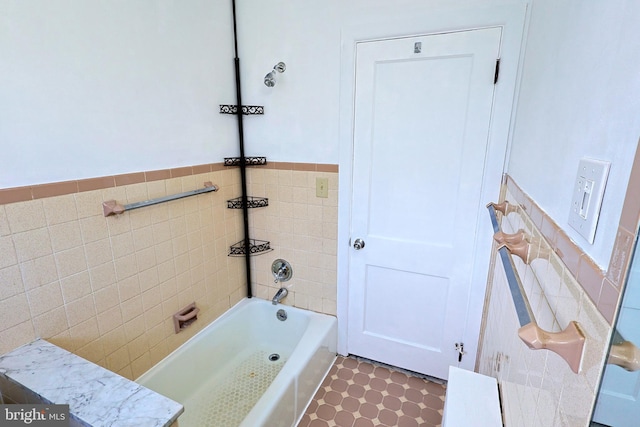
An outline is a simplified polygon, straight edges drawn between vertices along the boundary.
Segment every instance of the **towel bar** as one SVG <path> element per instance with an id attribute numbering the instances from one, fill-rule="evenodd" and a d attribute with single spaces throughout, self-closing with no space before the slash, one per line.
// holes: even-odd
<path id="1" fill-rule="evenodd" d="M 120 214 L 126 211 L 170 201 L 205 193 L 218 191 L 218 187 L 210 182 L 204 182 L 204 188 L 177 194 L 144 201 L 124 205 L 118 204 L 115 200 L 111 200 L 103 202 L 103 213 L 105 217 L 112 215 Z"/>
<path id="2" fill-rule="evenodd" d="M 522 229 L 513 235 L 504 234 L 499 228 L 495 212 L 497 205 L 491 203 L 487 206 L 495 233 L 494 240 L 505 239 L 514 241 L 514 243 L 501 243 L 497 249 L 502 261 L 515 309 L 518 316 L 520 327 L 517 334 L 523 342 L 531 349 L 547 349 L 559 355 L 566 361 L 573 372 L 579 373 L 581 366 L 584 351 L 585 337 L 577 321 L 571 321 L 567 327 L 561 332 L 548 332 L 539 327 L 537 323 L 526 294 L 512 260 L 511 255 L 517 255 L 528 265 L 533 259 L 549 254 L 544 249 L 540 249 L 540 242 L 530 243 Z"/>

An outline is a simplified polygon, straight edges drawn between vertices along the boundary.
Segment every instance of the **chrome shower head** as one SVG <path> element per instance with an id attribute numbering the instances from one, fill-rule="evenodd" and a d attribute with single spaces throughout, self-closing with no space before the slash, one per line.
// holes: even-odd
<path id="1" fill-rule="evenodd" d="M 276 83 L 276 77 L 277 73 L 282 73 L 286 70 L 286 66 L 284 62 L 279 62 L 274 66 L 272 71 L 271 71 L 265 76 L 264 80 L 264 84 L 268 87 L 274 87 Z"/>
<path id="2" fill-rule="evenodd" d="M 264 84 L 268 87 L 274 87 L 276 83 L 276 78 L 275 80 L 276 73 L 275 71 L 271 71 L 265 76 L 264 80 Z"/>

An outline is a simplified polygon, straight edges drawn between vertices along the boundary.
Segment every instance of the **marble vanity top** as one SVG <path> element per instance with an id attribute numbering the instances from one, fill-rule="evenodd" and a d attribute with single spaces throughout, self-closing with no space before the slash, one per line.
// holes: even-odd
<path id="1" fill-rule="evenodd" d="M 44 403 L 69 404 L 70 413 L 80 424 L 93 427 L 115 426 L 158 427 L 170 426 L 184 410 L 182 405 L 125 378 L 41 339 L 39 339 L 0 356 L 0 375 L 29 389 L 43 399 Z"/>

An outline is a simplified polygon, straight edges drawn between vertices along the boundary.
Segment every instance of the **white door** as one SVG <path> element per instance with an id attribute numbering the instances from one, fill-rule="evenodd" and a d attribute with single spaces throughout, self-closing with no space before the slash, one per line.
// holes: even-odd
<path id="1" fill-rule="evenodd" d="M 610 427 L 626 427 L 630 425 L 630 420 L 640 420 L 640 371 L 629 372 L 618 366 L 607 364 L 598 397 L 593 420 Z M 635 346 L 640 347 L 640 303 L 640 251 L 636 248 L 626 288 L 616 329 L 624 340 L 632 342 Z"/>
<path id="2" fill-rule="evenodd" d="M 459 363 L 455 345 L 463 336 L 470 287 L 474 282 L 484 287 L 487 277 L 472 277 L 474 262 L 489 262 L 474 259 L 475 233 L 479 212 L 485 215 L 485 200 L 480 200 L 494 92 L 494 77 L 501 36 L 499 27 L 417 37 L 358 43 L 356 53 L 354 139 L 351 235 L 352 245 L 349 263 L 349 305 L 347 349 L 349 353 L 441 378 L 447 378 L 448 366 Z M 365 247 L 356 249 L 361 240 Z M 500 186 L 498 181 L 488 185 Z"/>

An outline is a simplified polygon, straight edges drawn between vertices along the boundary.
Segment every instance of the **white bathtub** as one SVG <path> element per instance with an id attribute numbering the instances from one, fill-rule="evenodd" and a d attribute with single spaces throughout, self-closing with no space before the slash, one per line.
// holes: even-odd
<path id="1" fill-rule="evenodd" d="M 337 320 L 333 317 L 253 298 L 243 300 L 136 380 L 140 384 L 183 404 L 186 412 L 178 419 L 180 427 L 234 427 L 295 427 L 336 357 Z M 276 314 L 281 308 L 287 312 L 287 320 L 279 321 Z M 274 354 L 279 355 L 279 360 L 273 362 Z"/>

